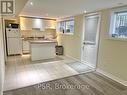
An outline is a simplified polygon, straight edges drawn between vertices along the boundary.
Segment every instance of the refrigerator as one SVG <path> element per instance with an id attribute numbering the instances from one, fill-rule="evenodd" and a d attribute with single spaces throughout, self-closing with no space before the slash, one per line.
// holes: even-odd
<path id="1" fill-rule="evenodd" d="M 6 28 L 6 32 L 7 44 L 7 54 L 10 55 L 15 55 L 22 54 L 22 41 L 21 37 L 20 30 L 19 28 Z"/>

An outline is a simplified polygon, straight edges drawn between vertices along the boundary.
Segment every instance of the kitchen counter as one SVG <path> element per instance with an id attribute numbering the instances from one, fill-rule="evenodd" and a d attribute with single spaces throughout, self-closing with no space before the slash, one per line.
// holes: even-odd
<path id="1" fill-rule="evenodd" d="M 34 40 L 44 40 L 44 37 L 21 37 L 23 38 L 21 39 L 26 41 L 27 39 L 27 41 Z"/>
<path id="2" fill-rule="evenodd" d="M 46 40 L 33 40 L 29 42 L 32 44 L 41 44 L 54 43 L 58 43 L 56 41 Z"/>
<path id="3" fill-rule="evenodd" d="M 31 60 L 33 61 L 47 59 L 55 58 L 56 56 L 55 47 L 57 44 L 57 42 L 56 41 L 46 40 L 32 40 L 34 41 L 30 41 L 30 46 Z"/>

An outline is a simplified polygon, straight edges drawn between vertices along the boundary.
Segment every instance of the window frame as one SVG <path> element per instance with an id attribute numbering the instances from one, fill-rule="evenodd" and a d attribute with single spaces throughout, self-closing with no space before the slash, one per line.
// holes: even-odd
<path id="1" fill-rule="evenodd" d="M 65 23 L 65 35 L 66 33 L 69 34 L 73 34 L 74 33 L 74 29 L 75 23 L 74 19 L 69 19 L 71 20 L 66 20 Z M 67 28 L 68 24 L 67 24 L 68 22 L 69 24 L 69 28 L 71 24 L 70 24 L 72 21 L 73 23 L 73 27 L 72 32 L 70 28 L 70 32 L 67 32 L 68 26 Z"/>
<path id="2" fill-rule="evenodd" d="M 67 31 L 67 27 L 66 23 L 72 21 L 74 22 L 74 25 L 73 29 L 75 26 L 75 22 L 74 18 L 69 18 L 71 19 L 66 19 L 59 21 L 59 31 L 64 35 L 74 35 L 74 28 L 73 31 L 67 32 L 65 31 Z M 61 31 L 61 23 L 64 23 L 64 34 L 63 31 Z"/>
<path id="3" fill-rule="evenodd" d="M 109 26 L 110 24 L 109 29 L 109 34 L 108 32 L 109 39 L 118 40 L 123 40 L 127 41 L 127 36 L 126 38 L 118 37 L 112 37 L 112 35 L 115 30 L 115 26 L 116 22 L 115 24 L 116 20 L 116 15 L 114 14 L 122 12 L 127 12 L 127 7 L 124 7 L 120 8 L 114 9 L 110 11 L 110 22 Z"/>

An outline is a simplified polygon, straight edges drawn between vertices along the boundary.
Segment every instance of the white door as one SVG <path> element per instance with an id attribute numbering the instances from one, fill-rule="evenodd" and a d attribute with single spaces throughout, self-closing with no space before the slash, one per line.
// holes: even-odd
<path id="1" fill-rule="evenodd" d="M 98 48 L 99 34 L 100 20 L 100 16 L 96 14 L 94 15 L 85 16 L 85 19 L 84 24 L 85 22 L 84 30 L 82 49 L 82 59 L 81 57 L 82 62 L 84 62 L 88 65 L 94 68 L 96 68 L 96 63 Z"/>
<path id="2" fill-rule="evenodd" d="M 23 53 L 25 54 L 26 53 L 30 53 L 30 45 L 29 41 L 25 41 L 21 42 L 23 43 Z"/>

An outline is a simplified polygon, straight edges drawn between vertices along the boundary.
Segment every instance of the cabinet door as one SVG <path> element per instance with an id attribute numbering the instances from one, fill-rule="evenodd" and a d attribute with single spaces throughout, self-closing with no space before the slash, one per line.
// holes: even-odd
<path id="1" fill-rule="evenodd" d="M 30 53 L 30 46 L 29 41 L 23 41 L 23 53 Z"/>
<path id="2" fill-rule="evenodd" d="M 28 18 L 20 17 L 20 20 L 21 30 L 26 30 L 39 29 L 42 31 L 44 31 L 46 29 L 56 29 L 56 21 L 54 20 L 45 20 L 37 18 Z"/>
<path id="3" fill-rule="evenodd" d="M 44 31 L 45 30 L 44 27 L 44 20 L 42 19 L 33 19 L 33 23 L 32 28 L 36 28 L 41 30 L 39 31 Z"/>
<path id="4" fill-rule="evenodd" d="M 56 21 L 54 20 L 44 20 L 46 30 L 47 29 L 56 29 Z"/>
<path id="5" fill-rule="evenodd" d="M 29 18 L 26 18 L 20 17 L 20 22 L 21 30 L 32 30 L 33 24 L 33 19 Z"/>

